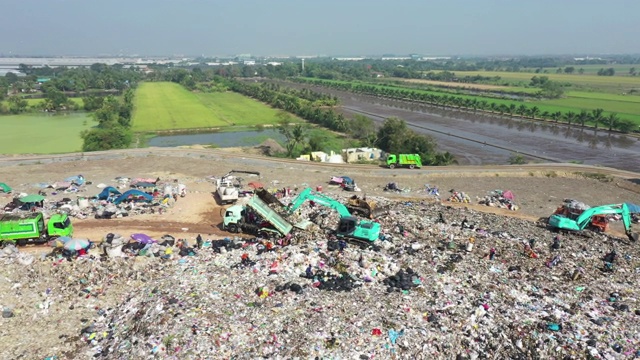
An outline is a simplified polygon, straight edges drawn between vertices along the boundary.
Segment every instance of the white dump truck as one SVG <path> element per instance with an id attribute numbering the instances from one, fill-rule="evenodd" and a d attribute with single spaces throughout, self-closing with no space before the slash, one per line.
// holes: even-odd
<path id="1" fill-rule="evenodd" d="M 245 171 L 243 170 L 232 170 L 220 178 L 216 180 L 216 193 L 218 197 L 220 204 L 233 204 L 238 200 L 240 192 L 240 188 L 242 187 L 242 179 L 236 176 L 233 176 L 234 173 L 241 173 L 248 174 L 260 177 L 260 172 Z"/>

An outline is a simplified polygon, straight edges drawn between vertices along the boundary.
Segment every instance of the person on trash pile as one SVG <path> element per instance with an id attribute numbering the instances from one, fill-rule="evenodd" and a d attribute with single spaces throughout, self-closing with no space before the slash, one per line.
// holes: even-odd
<path id="1" fill-rule="evenodd" d="M 604 271 L 613 271 L 614 269 L 614 264 L 617 259 L 617 254 L 615 249 L 611 249 L 613 250 L 602 258 L 604 265 L 603 263 L 603 267 Z"/>
<path id="2" fill-rule="evenodd" d="M 532 249 L 528 243 L 527 242 L 524 246 L 524 251 L 525 255 L 531 258 L 535 258 L 539 257 L 537 255 Z"/>
<path id="3" fill-rule="evenodd" d="M 556 235 L 553 240 L 553 245 L 552 243 L 551 247 L 553 250 L 557 250 L 560 249 L 561 245 L 560 242 L 560 235 Z"/>
<path id="4" fill-rule="evenodd" d="M 603 261 L 610 263 L 614 263 L 614 262 L 617 258 L 617 254 L 615 249 L 612 249 L 612 251 L 604 256 L 603 259 Z"/>
<path id="5" fill-rule="evenodd" d="M 496 250 L 495 248 L 491 248 L 490 251 L 489 256 L 489 260 L 494 260 L 496 254 Z"/>
<path id="6" fill-rule="evenodd" d="M 307 278 L 312 279 L 314 275 L 312 270 L 312 266 L 310 263 L 306 269 L 305 273 L 307 277 Z"/>
<path id="7" fill-rule="evenodd" d="M 201 234 L 198 234 L 197 238 L 196 239 L 197 245 L 195 246 L 199 249 L 203 248 L 202 247 L 203 241 Z"/>
<path id="8" fill-rule="evenodd" d="M 241 263 L 244 265 L 248 265 L 251 261 L 249 257 L 248 253 L 243 253 L 241 256 Z"/>
<path id="9" fill-rule="evenodd" d="M 339 251 L 342 252 L 346 249 L 347 245 L 346 241 L 342 239 L 338 242 L 339 247 Z"/>

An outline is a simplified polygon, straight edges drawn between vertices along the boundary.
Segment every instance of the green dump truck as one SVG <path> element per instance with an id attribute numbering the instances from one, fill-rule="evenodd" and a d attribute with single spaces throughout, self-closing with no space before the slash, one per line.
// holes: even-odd
<path id="1" fill-rule="evenodd" d="M 4 244 L 5 242 L 9 242 L 20 245 L 25 245 L 28 243 L 41 243 L 62 236 L 72 236 L 73 232 L 73 227 L 67 214 L 53 214 L 45 226 L 44 214 L 38 212 L 33 213 L 19 214 L 4 214 L 0 215 L 0 244 Z"/>
<path id="2" fill-rule="evenodd" d="M 393 154 L 389 154 L 387 158 L 387 166 L 391 169 L 398 167 L 407 167 L 411 169 L 416 168 L 421 168 L 422 166 L 421 158 L 419 154 L 401 154 L 397 155 Z"/>
<path id="3" fill-rule="evenodd" d="M 257 195 L 251 197 L 246 205 L 235 205 L 226 209 L 222 225 L 223 229 L 235 233 L 243 232 L 248 234 L 259 235 L 266 237 L 270 237 L 270 235 L 286 235 L 292 230 L 293 226 L 272 209 Z"/>

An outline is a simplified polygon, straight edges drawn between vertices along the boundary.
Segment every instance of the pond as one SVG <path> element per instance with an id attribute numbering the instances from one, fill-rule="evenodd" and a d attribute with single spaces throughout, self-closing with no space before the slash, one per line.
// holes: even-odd
<path id="1" fill-rule="evenodd" d="M 255 146 L 260 144 L 270 138 L 283 143 L 286 138 L 276 130 L 270 129 L 259 131 L 223 132 L 177 135 L 157 136 L 149 140 L 148 145 L 155 147 L 168 147 L 194 145 L 212 145 L 216 147 L 234 147 Z"/>

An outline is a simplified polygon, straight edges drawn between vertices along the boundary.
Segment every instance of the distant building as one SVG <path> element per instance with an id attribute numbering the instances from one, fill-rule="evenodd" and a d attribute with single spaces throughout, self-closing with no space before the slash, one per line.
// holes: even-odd
<path id="1" fill-rule="evenodd" d="M 361 61 L 365 59 L 364 57 L 335 57 L 337 58 L 332 58 L 333 60 L 344 61 Z"/>
<path id="2" fill-rule="evenodd" d="M 256 61 L 254 60 L 244 60 L 243 63 L 245 65 L 251 66 L 256 65 Z"/>
<path id="3" fill-rule="evenodd" d="M 373 161 L 381 159 L 383 153 L 381 149 L 375 148 L 351 148 L 347 149 L 342 149 L 342 157 L 346 163 L 354 163 L 360 161 Z"/>

